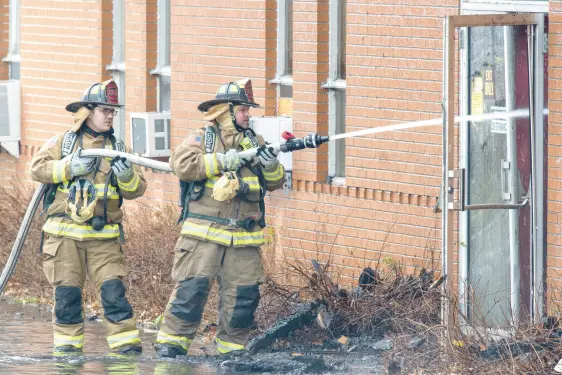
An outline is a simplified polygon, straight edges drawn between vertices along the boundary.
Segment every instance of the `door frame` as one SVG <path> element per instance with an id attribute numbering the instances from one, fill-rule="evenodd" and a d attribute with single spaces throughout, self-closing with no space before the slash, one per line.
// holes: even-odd
<path id="1" fill-rule="evenodd" d="M 460 95 L 467 95 L 468 84 L 467 49 L 456 49 L 455 38 L 457 28 L 461 36 L 464 28 L 480 26 L 510 26 L 535 25 L 537 32 L 535 40 L 542 41 L 544 33 L 544 21 L 545 13 L 532 13 L 528 14 L 495 14 L 450 16 L 446 17 L 444 25 L 444 45 L 443 152 L 443 179 L 442 256 L 443 275 L 452 275 L 454 271 L 455 231 L 455 211 L 459 211 L 459 227 L 468 225 L 466 210 L 457 201 L 460 180 L 464 177 L 454 165 L 456 140 L 455 133 L 455 65 L 456 51 L 460 52 L 460 72 L 459 81 Z M 530 294 L 532 300 L 531 319 L 535 322 L 540 321 L 544 314 L 544 268 L 545 254 L 543 213 L 544 207 L 543 178 L 533 178 L 531 196 L 531 216 L 540 220 L 532 220 L 531 239 L 532 237 L 531 256 L 532 273 Z M 536 135 L 531 146 L 534 147 L 532 171 L 534 176 L 544 176 L 543 162 L 544 158 L 543 136 L 544 126 L 543 119 L 544 97 L 542 89 L 544 84 L 544 52 L 542 43 L 534 43 L 533 70 L 534 88 L 532 94 L 534 101 L 531 130 Z M 459 312 L 467 317 L 466 287 L 464 283 L 468 275 L 468 249 L 466 229 L 464 241 L 459 236 L 458 247 L 459 251 L 458 272 Z M 444 291 L 447 296 L 452 296 L 454 280 L 449 276 L 444 284 Z M 467 149 L 468 138 L 463 129 L 467 126 L 461 126 L 459 148 Z M 461 115 L 467 114 L 467 98 L 459 96 Z M 450 314 L 445 302 L 443 314 L 443 319 L 451 323 L 455 314 Z M 519 302 L 512 291 L 512 311 L 519 311 Z M 518 280 L 511 279 L 511 290 L 515 289 Z M 464 163 L 465 159 L 459 154 L 459 163 Z M 460 38 L 462 43 L 466 43 L 466 38 Z"/>

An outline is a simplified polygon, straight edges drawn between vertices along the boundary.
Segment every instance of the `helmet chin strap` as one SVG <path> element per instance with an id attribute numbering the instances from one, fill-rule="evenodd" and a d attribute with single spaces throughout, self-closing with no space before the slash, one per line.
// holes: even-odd
<path id="1" fill-rule="evenodd" d="M 234 110 L 234 106 L 233 103 L 229 103 L 229 107 L 232 123 L 233 123 L 235 128 L 240 132 L 244 132 L 246 129 L 239 125 L 236 121 Z"/>

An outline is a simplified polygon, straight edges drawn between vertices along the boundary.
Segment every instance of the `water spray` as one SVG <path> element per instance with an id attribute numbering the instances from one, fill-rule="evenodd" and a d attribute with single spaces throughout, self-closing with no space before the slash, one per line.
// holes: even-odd
<path id="1" fill-rule="evenodd" d="M 291 152 L 308 148 L 317 148 L 321 145 L 330 141 L 341 139 L 356 137 L 379 133 L 417 128 L 429 126 L 441 125 L 443 122 L 443 117 L 433 119 L 390 125 L 351 132 L 328 136 L 322 136 L 316 133 L 312 133 L 302 138 L 297 138 L 291 133 L 284 131 L 282 137 L 287 141 L 284 143 L 277 143 L 268 146 L 282 152 Z M 529 109 L 519 109 L 507 112 L 499 112 L 477 115 L 458 116 L 454 118 L 454 123 L 465 122 L 475 122 L 492 120 L 497 119 L 520 118 L 529 117 Z M 253 148 L 239 153 L 241 157 L 254 157 L 257 152 L 257 148 Z M 544 114 L 548 115 L 548 109 L 544 109 Z"/>

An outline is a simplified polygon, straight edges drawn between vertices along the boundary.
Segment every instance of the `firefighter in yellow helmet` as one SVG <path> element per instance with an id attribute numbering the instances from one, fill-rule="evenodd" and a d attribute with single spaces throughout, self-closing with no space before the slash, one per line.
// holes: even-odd
<path id="1" fill-rule="evenodd" d="M 70 130 L 52 138 L 34 155 L 31 165 L 31 175 L 33 180 L 50 185 L 43 202 L 48 217 L 43 227 L 43 268 L 48 281 L 53 285 L 55 304 L 53 314 L 54 352 L 81 352 L 84 341 L 84 320 L 82 290 L 87 275 L 96 288 L 103 310 L 102 317 L 106 328 L 108 344 L 111 350 L 124 354 L 136 354 L 142 351 L 135 315 L 126 297 L 126 290 L 122 279 L 128 273 L 122 254 L 122 200 L 141 197 L 146 189 L 146 182 L 141 169 L 133 165 L 125 158 L 117 157 L 113 159 L 80 156 L 80 149 L 108 148 L 126 152 L 124 143 L 113 135 L 113 121 L 119 108 L 117 84 L 111 80 L 94 84 L 84 91 L 83 100 L 67 105 L 66 110 L 74 114 L 74 124 Z"/>
<path id="2" fill-rule="evenodd" d="M 219 309 L 219 318 L 216 340 L 218 352 L 223 353 L 244 349 L 259 301 L 259 286 L 264 280 L 262 261 L 259 246 L 264 243 L 265 212 L 264 197 L 266 192 L 281 188 L 285 180 L 285 171 L 277 158 L 277 151 L 266 145 L 262 136 L 256 134 L 249 127 L 249 109 L 259 105 L 254 102 L 251 81 L 246 79 L 222 85 L 218 90 L 215 99 L 200 104 L 198 108 L 210 123 L 207 127 L 196 130 L 173 151 L 170 160 L 171 168 L 181 181 L 182 221 L 181 235 L 176 244 L 172 276 L 176 283 L 164 314 L 164 322 L 158 334 L 155 348 L 159 357 L 173 357 L 186 354 L 200 324 L 204 308 L 213 282 L 218 278 L 220 298 Z M 248 148 L 259 148 L 256 158 L 249 160 L 242 159 L 238 153 Z"/>

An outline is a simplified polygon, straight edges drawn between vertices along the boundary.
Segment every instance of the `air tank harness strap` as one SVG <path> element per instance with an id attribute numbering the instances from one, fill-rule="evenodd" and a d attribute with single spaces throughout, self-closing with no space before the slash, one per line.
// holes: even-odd
<path id="1" fill-rule="evenodd" d="M 186 217 L 197 219 L 211 221 L 221 225 L 224 225 L 234 227 L 240 227 L 246 230 L 252 230 L 257 224 L 255 219 L 248 217 L 243 220 L 238 220 L 238 221 L 231 219 L 220 218 L 201 214 L 193 213 L 188 213 Z"/>

